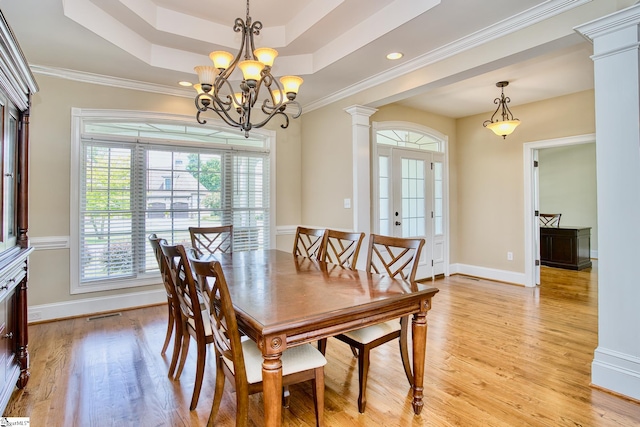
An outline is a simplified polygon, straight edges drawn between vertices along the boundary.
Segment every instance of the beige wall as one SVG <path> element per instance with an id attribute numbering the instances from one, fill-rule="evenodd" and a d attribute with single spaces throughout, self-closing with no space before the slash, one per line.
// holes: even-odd
<path id="1" fill-rule="evenodd" d="M 353 198 L 353 165 L 351 116 L 343 110 L 347 105 L 343 103 L 338 103 L 303 114 L 302 147 L 302 223 L 306 225 L 330 227 L 344 229 L 353 229 L 353 209 L 344 209 L 344 198 Z"/>
<path id="2" fill-rule="evenodd" d="M 76 82 L 39 75 L 35 75 L 41 91 L 34 95 L 32 102 L 30 137 L 31 142 L 29 216 L 29 236 L 33 238 L 68 237 L 70 232 L 70 168 L 71 107 L 162 112 L 192 116 L 195 123 L 194 105 L 192 99 Z M 30 258 L 29 306 L 155 289 L 150 287 L 75 295 L 70 295 L 69 270 L 69 249 L 56 249 L 52 250 L 36 250 Z M 279 130 L 279 123 L 269 124 L 277 132 L 276 183 L 276 224 L 291 224 L 300 222 L 301 169 L 299 161 L 301 124 L 299 119 L 291 121 L 288 131 Z"/>
<path id="3" fill-rule="evenodd" d="M 523 123 L 507 140 L 499 139 L 480 125 L 491 113 L 455 120 L 396 105 L 381 107 L 371 121 L 410 121 L 435 129 L 449 137 L 449 169 L 451 238 L 451 262 L 515 271 L 523 271 L 523 190 L 522 143 L 594 132 L 593 94 L 591 91 L 513 108 Z M 70 139 L 71 107 L 154 111 L 193 115 L 192 99 L 80 83 L 38 75 L 40 90 L 33 98 L 31 137 L 30 215 L 29 234 L 33 239 L 69 235 Z M 343 198 L 352 198 L 352 177 L 351 116 L 343 110 L 348 103 L 333 105 L 307 113 L 301 119 L 292 121 L 289 130 L 277 132 L 277 203 L 276 226 L 286 226 L 300 224 L 323 225 L 338 228 L 352 228 L 352 209 L 343 209 Z M 30 283 L 30 306 L 151 289 L 148 287 L 117 291 L 75 295 L 69 295 L 69 249 L 36 250 L 31 258 Z M 290 251 L 291 236 L 277 236 L 277 248 Z M 506 261 L 506 251 L 512 251 L 516 257 L 513 262 Z"/>
<path id="4" fill-rule="evenodd" d="M 353 229 L 353 210 L 342 207 L 344 198 L 353 198 L 353 167 L 352 126 L 351 117 L 344 109 L 348 102 L 341 105 L 333 105 L 303 115 L 303 145 L 302 152 L 303 176 L 302 219 L 304 224 L 319 226 L 349 229 Z M 455 120 L 450 118 L 394 104 L 381 107 L 370 118 L 370 122 L 401 121 L 414 123 L 431 128 L 449 137 L 450 181 L 450 200 L 456 201 L 455 135 L 456 131 Z M 451 235 L 455 236 L 456 203 L 450 203 L 452 220 Z M 452 260 L 455 252 L 452 248 Z"/>
<path id="5" fill-rule="evenodd" d="M 572 226 L 591 227 L 591 250 L 596 252 L 598 248 L 597 233 L 597 200 L 596 177 L 596 148 L 595 143 L 587 143 L 539 150 L 539 208 L 542 213 L 562 213 L 560 226 Z"/>
<path id="6" fill-rule="evenodd" d="M 522 125 L 504 141 L 486 129 L 481 125 L 493 112 L 455 120 L 394 104 L 382 107 L 370 118 L 371 122 L 394 121 L 408 121 L 432 128 L 448 136 L 449 166 L 450 258 L 452 264 L 458 263 L 480 267 L 524 273 L 524 190 L 523 143 L 586 134 L 594 132 L 594 102 L 592 90 L 575 94 L 513 108 L 515 115 L 522 120 Z M 352 175 L 351 116 L 344 111 L 345 105 L 333 105 L 303 115 L 302 159 L 303 171 L 302 222 L 306 224 L 350 229 L 353 225 L 352 210 L 343 208 L 343 198 L 352 197 Z M 514 261 L 507 261 L 507 252 L 514 253 Z"/>
<path id="7" fill-rule="evenodd" d="M 594 102 L 593 90 L 511 108 L 513 112 L 522 122 L 515 132 L 504 140 L 482 127 L 482 122 L 491 116 L 490 112 L 457 120 L 458 240 L 451 245 L 457 247 L 458 263 L 524 273 L 524 196 L 523 143 L 586 134 L 595 133 Z M 514 260 L 509 262 L 506 255 L 508 251 L 513 252 Z"/>

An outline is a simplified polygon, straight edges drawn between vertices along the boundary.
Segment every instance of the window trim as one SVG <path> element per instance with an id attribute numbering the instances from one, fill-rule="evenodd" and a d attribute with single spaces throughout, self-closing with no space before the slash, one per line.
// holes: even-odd
<path id="1" fill-rule="evenodd" d="M 70 294 L 77 294 L 115 290 L 160 284 L 160 275 L 151 273 L 141 274 L 134 278 L 113 279 L 94 281 L 89 283 L 81 284 L 80 279 L 80 208 L 80 167 L 81 163 L 80 159 L 83 124 L 85 120 L 107 119 L 112 120 L 126 120 L 152 122 L 162 122 L 166 121 L 179 122 L 192 125 L 195 120 L 193 116 L 140 111 L 71 108 L 70 199 Z M 276 238 L 276 132 L 264 129 L 258 129 L 250 131 L 265 138 L 265 147 L 258 151 L 269 151 L 270 182 L 269 184 L 270 222 L 269 226 L 271 247 L 275 248 Z M 174 140 L 169 143 L 174 146 L 204 147 L 233 150 L 233 146 L 226 145 L 189 142 Z M 228 131 L 229 129 L 222 121 L 211 119 L 206 126 L 215 129 Z M 246 151 L 257 151 L 252 147 L 246 147 Z M 154 141 L 153 144 L 163 144 L 163 141 Z"/>

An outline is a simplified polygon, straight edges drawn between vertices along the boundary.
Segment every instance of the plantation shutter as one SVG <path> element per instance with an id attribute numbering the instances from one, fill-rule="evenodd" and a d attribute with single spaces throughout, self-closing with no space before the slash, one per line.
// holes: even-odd
<path id="1" fill-rule="evenodd" d="M 157 263 L 147 238 L 152 232 L 172 244 L 191 245 L 187 228 L 234 224 L 233 251 L 265 249 L 270 247 L 270 169 L 269 152 L 218 149 L 116 141 L 82 138 L 79 217 L 80 221 L 80 283 L 101 280 L 130 278 L 156 270 Z"/>

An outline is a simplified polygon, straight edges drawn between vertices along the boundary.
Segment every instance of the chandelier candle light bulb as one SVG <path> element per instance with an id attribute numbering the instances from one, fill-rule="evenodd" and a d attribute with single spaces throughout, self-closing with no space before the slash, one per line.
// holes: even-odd
<path id="1" fill-rule="evenodd" d="M 213 111 L 228 125 L 240 129 L 248 139 L 250 129 L 263 127 L 275 116 L 281 116 L 285 121 L 280 125 L 284 130 L 289 124 L 289 115 L 286 111 L 288 107 L 297 109 L 290 117 L 298 118 L 302 111 L 300 104 L 295 100 L 303 79 L 296 76 L 286 76 L 276 79 L 270 73 L 278 52 L 274 49 L 266 47 L 255 48 L 253 35 L 259 35 L 263 26 L 260 21 L 253 22 L 249 14 L 249 0 L 247 0 L 246 19 L 236 18 L 233 28 L 234 31 L 243 34 L 239 50 L 236 56 L 224 51 L 215 51 L 208 54 L 214 66 L 198 66 L 194 68 L 198 76 L 200 84 L 194 86 L 197 92 L 195 103 L 197 109 L 196 118 L 200 124 L 205 124 L 206 120 L 200 116 L 207 111 Z M 242 72 L 243 78 L 238 86 L 241 92 L 234 92 L 230 78 L 237 66 Z M 251 122 L 254 107 L 262 113 L 257 122 Z"/>

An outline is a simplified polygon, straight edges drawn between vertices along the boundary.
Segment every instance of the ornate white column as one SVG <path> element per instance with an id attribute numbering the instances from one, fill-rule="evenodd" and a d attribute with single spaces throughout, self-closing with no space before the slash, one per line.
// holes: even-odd
<path id="1" fill-rule="evenodd" d="M 371 229 L 371 202 L 370 197 L 371 193 L 370 176 L 371 127 L 369 119 L 378 109 L 355 105 L 344 110 L 352 116 L 352 136 L 353 158 L 353 227 L 354 231 L 370 233 Z"/>
<path id="2" fill-rule="evenodd" d="M 368 237 L 371 231 L 371 160 L 370 156 L 371 148 L 371 127 L 369 118 L 378 110 L 369 107 L 354 105 L 344 110 L 352 116 L 353 175 L 353 230 L 359 232 L 365 232 L 366 236 L 362 246 L 362 250 L 366 251 L 368 247 Z M 357 268 L 363 268 L 366 261 L 366 256 L 359 256 Z"/>
<path id="3" fill-rule="evenodd" d="M 640 311 L 637 306 L 640 299 L 640 281 L 637 270 L 640 242 L 640 59 L 640 5 L 636 5 L 580 26 L 575 29 L 594 43 L 593 57 L 595 76 L 598 234 L 598 344 L 592 364 L 592 384 L 640 400 Z"/>

